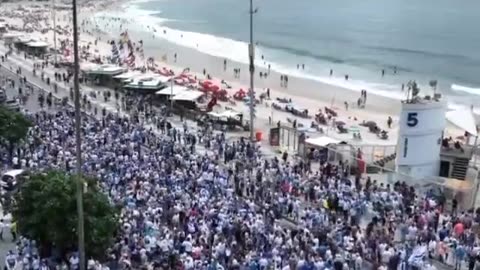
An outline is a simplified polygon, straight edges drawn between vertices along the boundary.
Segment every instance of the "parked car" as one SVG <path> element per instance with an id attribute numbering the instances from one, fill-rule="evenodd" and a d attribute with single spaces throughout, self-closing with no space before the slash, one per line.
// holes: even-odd
<path id="1" fill-rule="evenodd" d="M 22 169 L 15 169 L 6 172 L 3 174 L 0 180 L 0 186 L 2 190 L 2 192 L 8 192 L 12 191 L 16 188 L 20 178 L 26 175 L 26 171 Z"/>
<path id="2" fill-rule="evenodd" d="M 21 108 L 20 103 L 18 99 L 13 99 L 11 100 L 7 100 L 4 104 L 4 105 L 7 109 L 12 110 L 18 112 L 19 112 Z"/>

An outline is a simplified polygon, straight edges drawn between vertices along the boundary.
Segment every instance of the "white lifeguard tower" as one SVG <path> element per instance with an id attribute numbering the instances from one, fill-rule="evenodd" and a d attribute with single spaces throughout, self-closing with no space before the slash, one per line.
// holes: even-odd
<path id="1" fill-rule="evenodd" d="M 444 130 L 446 125 L 445 115 L 446 109 L 446 103 L 439 99 L 413 99 L 402 102 L 402 109 L 400 114 L 398 140 L 396 154 L 396 171 L 404 175 L 408 175 L 414 179 L 420 179 L 431 176 L 438 176 L 440 168 L 442 140 Z"/>

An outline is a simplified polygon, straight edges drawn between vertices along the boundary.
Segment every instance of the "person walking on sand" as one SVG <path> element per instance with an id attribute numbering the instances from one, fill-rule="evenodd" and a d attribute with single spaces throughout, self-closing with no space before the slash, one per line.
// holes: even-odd
<path id="1" fill-rule="evenodd" d="M 272 65 L 268 64 L 268 74 L 270 74 L 270 70 L 271 66 Z"/>
<path id="2" fill-rule="evenodd" d="M 280 77 L 280 83 L 281 87 L 285 86 L 283 84 L 284 80 L 284 76 L 282 74 Z"/>
<path id="3" fill-rule="evenodd" d="M 228 60 L 224 59 L 224 71 L 226 71 L 227 67 L 227 61 Z"/>
<path id="4" fill-rule="evenodd" d="M 174 53 L 174 61 L 176 64 L 177 60 L 177 53 Z"/>
<path id="5" fill-rule="evenodd" d="M 392 127 L 393 119 L 392 120 L 391 116 L 389 116 L 387 122 L 388 128 L 391 128 Z"/>
<path id="6" fill-rule="evenodd" d="M 381 73 L 382 75 L 382 76 L 383 78 L 385 74 L 385 70 L 383 68 Z"/>
<path id="7" fill-rule="evenodd" d="M 203 75 L 206 75 L 206 69 L 204 67 L 203 71 Z"/>
<path id="8" fill-rule="evenodd" d="M 288 76 L 285 75 L 285 79 L 284 77 L 285 81 L 285 86 L 287 89 L 288 85 Z"/>
<path id="9" fill-rule="evenodd" d="M 330 76 L 334 75 L 333 74 L 333 69 L 330 69 Z"/>
<path id="10" fill-rule="evenodd" d="M 348 103 L 346 100 L 344 103 L 345 106 L 345 110 L 348 111 Z"/>

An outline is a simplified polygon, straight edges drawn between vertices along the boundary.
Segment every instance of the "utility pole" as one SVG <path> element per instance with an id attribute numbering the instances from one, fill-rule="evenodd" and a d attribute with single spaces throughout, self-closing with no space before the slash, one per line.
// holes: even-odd
<path id="1" fill-rule="evenodd" d="M 173 96 L 174 80 L 175 76 L 173 75 L 172 74 L 170 81 L 171 85 L 169 86 L 171 86 L 170 101 L 170 112 L 173 116 Z"/>
<path id="2" fill-rule="evenodd" d="M 254 107 L 255 103 L 254 82 L 254 71 L 255 73 L 254 61 L 255 53 L 253 39 L 253 15 L 258 11 L 253 9 L 253 0 L 250 0 L 250 33 L 249 56 L 249 60 L 250 82 L 249 102 L 250 116 L 250 138 L 252 142 L 255 141 L 254 126 L 254 120 L 255 116 Z"/>
<path id="3" fill-rule="evenodd" d="M 78 40 L 77 11 L 77 5 L 76 0 L 72 0 L 73 4 L 73 40 L 74 62 L 74 93 L 75 99 L 74 103 L 75 107 L 75 124 L 76 146 L 76 174 L 77 188 L 76 192 L 78 221 L 78 241 L 79 263 L 79 270 L 85 270 L 86 260 L 85 262 L 84 231 L 84 222 L 83 199 L 83 194 L 84 186 L 81 175 L 82 162 L 81 145 L 81 117 L 80 102 L 79 79 L 79 63 Z"/>
<path id="4" fill-rule="evenodd" d="M 54 62 L 56 67 L 57 63 L 57 46 L 56 29 L 56 5 L 55 0 L 52 0 L 52 9 L 53 15 L 52 13 L 53 21 L 53 27 L 54 33 L 53 31 L 54 41 L 54 51 L 55 49 L 54 56 Z"/>

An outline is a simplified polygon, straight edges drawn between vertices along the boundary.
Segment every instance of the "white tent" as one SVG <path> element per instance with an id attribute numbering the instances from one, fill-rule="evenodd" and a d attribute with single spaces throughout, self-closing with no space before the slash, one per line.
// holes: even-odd
<path id="1" fill-rule="evenodd" d="M 305 143 L 320 147 L 324 147 L 330 144 L 337 144 L 341 142 L 337 140 L 326 136 L 321 136 L 319 137 L 306 139 Z"/>
<path id="2" fill-rule="evenodd" d="M 448 121 L 449 121 L 454 125 L 463 130 L 466 131 L 473 136 L 477 136 L 478 134 L 475 119 L 472 112 L 471 111 L 467 109 L 468 110 L 460 110 L 450 111 L 446 113 L 446 117 Z"/>

